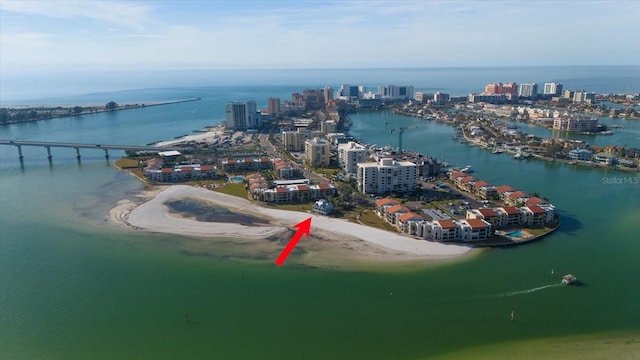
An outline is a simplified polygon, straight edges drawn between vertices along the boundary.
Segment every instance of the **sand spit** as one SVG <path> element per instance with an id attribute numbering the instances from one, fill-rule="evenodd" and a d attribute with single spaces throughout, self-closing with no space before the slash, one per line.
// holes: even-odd
<path id="1" fill-rule="evenodd" d="M 444 259 L 458 257 L 469 253 L 472 248 L 455 245 L 448 245 L 415 239 L 398 234 L 338 219 L 313 214 L 275 209 L 260 206 L 245 199 L 197 187 L 182 185 L 173 185 L 148 191 L 145 195 L 152 199 L 138 205 L 130 201 L 121 201 L 111 212 L 111 220 L 126 227 L 156 232 L 215 238 L 234 238 L 245 242 L 276 237 L 286 239 L 292 232 L 292 226 L 311 216 L 311 239 L 318 239 L 318 243 L 307 244 L 307 250 L 310 249 L 322 259 L 322 244 L 333 245 L 355 252 L 358 257 L 393 260 Z M 164 204 L 168 201 L 187 198 L 210 202 L 236 212 L 255 216 L 268 220 L 269 224 L 248 226 L 232 223 L 202 222 L 172 214 Z"/>

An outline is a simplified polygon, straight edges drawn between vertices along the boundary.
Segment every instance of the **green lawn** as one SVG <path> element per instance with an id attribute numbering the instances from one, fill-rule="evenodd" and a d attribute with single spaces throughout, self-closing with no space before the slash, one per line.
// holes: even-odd
<path id="1" fill-rule="evenodd" d="M 240 197 L 246 199 L 247 197 L 247 191 L 244 186 L 244 183 L 229 183 L 223 187 L 219 187 L 214 189 L 214 191 L 215 191 L 235 196 Z"/>

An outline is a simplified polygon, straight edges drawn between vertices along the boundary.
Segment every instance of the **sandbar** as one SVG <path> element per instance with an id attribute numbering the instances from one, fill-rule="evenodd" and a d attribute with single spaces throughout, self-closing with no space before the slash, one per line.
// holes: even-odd
<path id="1" fill-rule="evenodd" d="M 286 241 L 296 229 L 292 226 L 310 217 L 312 218 L 310 237 L 311 241 L 301 241 L 298 246 L 307 251 L 308 255 L 315 254 L 316 260 L 321 259 L 325 260 L 336 253 L 330 249 L 338 247 L 352 253 L 354 259 L 370 259 L 396 261 L 403 260 L 440 260 L 456 258 L 472 253 L 472 247 L 439 243 L 413 238 L 400 234 L 350 222 L 346 220 L 308 213 L 276 209 L 262 206 L 245 199 L 199 187 L 185 185 L 155 186 L 144 195 L 148 199 L 140 204 L 125 200 L 120 202 L 109 212 L 112 221 L 126 227 L 148 231 L 200 237 L 234 239 L 242 243 L 252 242 L 264 250 L 264 242 L 260 243 L 261 239 L 278 238 Z M 234 212 L 256 216 L 268 220 L 267 224 L 243 225 L 234 223 L 204 222 L 172 213 L 164 203 L 176 199 L 191 199 L 208 202 L 228 209 Z M 282 242 L 273 244 L 273 250 L 281 250 L 283 246 Z M 332 254 L 323 254 L 323 250 L 326 250 Z"/>

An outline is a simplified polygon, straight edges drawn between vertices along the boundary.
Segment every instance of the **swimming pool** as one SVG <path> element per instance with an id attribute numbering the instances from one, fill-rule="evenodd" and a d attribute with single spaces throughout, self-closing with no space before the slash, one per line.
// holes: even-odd
<path id="1" fill-rule="evenodd" d="M 521 231 L 516 231 L 514 232 L 513 232 L 506 234 L 510 237 L 522 237 L 522 235 Z"/>
<path id="2" fill-rule="evenodd" d="M 234 176 L 229 178 L 229 181 L 236 183 L 239 183 L 244 181 L 244 177 L 242 176 Z"/>

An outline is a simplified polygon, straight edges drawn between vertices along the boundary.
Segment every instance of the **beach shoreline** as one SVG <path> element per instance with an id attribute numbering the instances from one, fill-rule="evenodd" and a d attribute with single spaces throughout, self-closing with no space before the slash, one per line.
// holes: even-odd
<path id="1" fill-rule="evenodd" d="M 292 226 L 309 217 L 312 217 L 310 237 L 301 239 L 288 262 L 305 265 L 334 268 L 357 264 L 363 266 L 381 264 L 401 264 L 406 265 L 458 260 L 479 254 L 480 250 L 465 246 L 444 244 L 414 239 L 395 233 L 320 215 L 262 207 L 245 199 L 198 187 L 183 185 L 149 186 L 139 195 L 140 201 L 121 200 L 110 210 L 109 217 L 111 222 L 127 229 L 212 239 L 221 238 L 237 244 L 250 245 L 246 250 L 250 253 L 261 253 L 263 258 L 271 256 L 275 259 L 295 230 Z M 235 223 L 203 222 L 171 212 L 165 204 L 168 200 L 187 199 L 214 204 L 225 208 L 235 213 L 250 215 L 266 220 L 266 224 L 246 226 Z"/>

